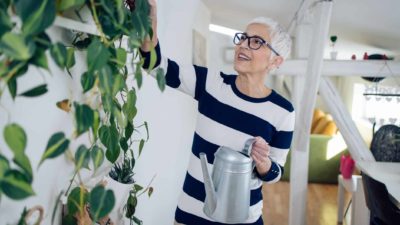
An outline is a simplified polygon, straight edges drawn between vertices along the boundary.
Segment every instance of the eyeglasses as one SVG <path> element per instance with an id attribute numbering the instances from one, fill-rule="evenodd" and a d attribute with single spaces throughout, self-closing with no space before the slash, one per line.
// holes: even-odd
<path id="1" fill-rule="evenodd" d="M 271 45 L 260 37 L 258 36 L 247 36 L 247 34 L 245 33 L 236 33 L 234 37 L 233 41 L 235 45 L 239 45 L 243 43 L 247 38 L 248 42 L 248 47 L 253 50 L 257 50 L 261 48 L 261 46 L 265 45 L 274 53 L 278 56 L 280 56 L 278 52 L 273 49 Z"/>

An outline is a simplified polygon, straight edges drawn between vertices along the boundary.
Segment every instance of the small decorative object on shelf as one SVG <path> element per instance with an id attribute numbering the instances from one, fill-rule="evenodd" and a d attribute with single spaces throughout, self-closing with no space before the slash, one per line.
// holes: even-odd
<path id="1" fill-rule="evenodd" d="M 356 60 L 356 55 L 354 53 L 351 58 L 352 60 Z"/>
<path id="2" fill-rule="evenodd" d="M 369 58 L 368 54 L 366 53 L 368 52 L 365 52 L 363 58 L 364 60 L 368 60 Z"/>
<path id="3" fill-rule="evenodd" d="M 354 170 L 355 164 L 355 162 L 350 155 L 342 155 L 340 161 L 340 171 L 344 179 L 350 179 L 352 176 Z"/>
<path id="4" fill-rule="evenodd" d="M 336 52 L 334 48 L 337 40 L 337 36 L 335 35 L 331 36 L 330 38 L 332 49 L 332 50 L 330 54 L 332 60 L 336 60 L 337 56 L 337 52 L 338 54 L 337 50 Z"/>

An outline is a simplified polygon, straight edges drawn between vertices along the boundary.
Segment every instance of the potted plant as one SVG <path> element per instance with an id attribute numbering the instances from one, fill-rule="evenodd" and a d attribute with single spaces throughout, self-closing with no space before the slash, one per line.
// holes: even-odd
<path id="1" fill-rule="evenodd" d="M 336 60 L 337 59 L 337 55 L 338 53 L 335 49 L 335 45 L 337 40 L 337 36 L 335 35 L 331 35 L 333 36 L 330 36 L 331 45 L 332 49 L 330 53 L 331 58 L 332 60 Z"/>
<path id="2" fill-rule="evenodd" d="M 117 224 L 122 224 L 125 217 L 129 222 L 129 224 L 142 224 L 141 220 L 134 215 L 138 204 L 137 197 L 147 192 L 149 197 L 153 194 L 153 187 L 150 187 L 151 182 L 145 189 L 135 181 L 134 176 L 135 175 L 134 170 L 136 161 L 141 155 L 145 142 L 148 141 L 149 135 L 148 136 L 147 122 L 142 125 L 146 127 L 146 140 L 142 139 L 139 141 L 132 140 L 129 146 L 124 146 L 122 156 L 119 161 L 113 164 L 111 169 L 105 179 L 107 187 L 111 189 L 116 195 L 116 207 L 110 215 L 111 220 Z M 132 148 L 128 149 L 134 142 L 139 142 L 137 155 L 136 159 Z"/>

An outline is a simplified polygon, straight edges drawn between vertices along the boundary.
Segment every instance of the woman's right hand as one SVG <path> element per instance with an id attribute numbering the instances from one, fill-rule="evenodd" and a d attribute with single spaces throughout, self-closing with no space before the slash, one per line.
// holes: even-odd
<path id="1" fill-rule="evenodd" d="M 149 15 L 152 22 L 152 24 L 153 36 L 151 40 L 150 37 L 146 37 L 141 47 L 142 51 L 147 52 L 149 52 L 151 49 L 152 48 L 157 45 L 158 40 L 157 31 L 157 4 L 156 0 L 148 0 L 148 2 L 150 6 L 150 13 Z"/>

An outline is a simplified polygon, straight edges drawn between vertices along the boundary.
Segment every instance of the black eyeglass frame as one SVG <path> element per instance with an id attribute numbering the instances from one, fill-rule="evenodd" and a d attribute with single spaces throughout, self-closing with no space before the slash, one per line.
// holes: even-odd
<path id="1" fill-rule="evenodd" d="M 246 37 L 244 41 L 247 39 L 248 43 L 248 47 L 253 50 L 257 50 L 261 48 L 262 45 L 266 45 L 272 52 L 278 56 L 280 56 L 280 54 L 266 41 L 260 37 L 258 36 L 248 36 L 246 33 L 240 32 L 234 34 L 233 42 L 235 45 L 239 45 L 243 42 L 242 41 L 239 37 L 239 35 L 244 35 Z M 251 48 L 250 46 L 250 42 L 252 38 L 256 38 L 260 40 L 262 44 L 257 48 Z M 235 41 L 236 37 L 239 41 L 237 44 Z"/>

